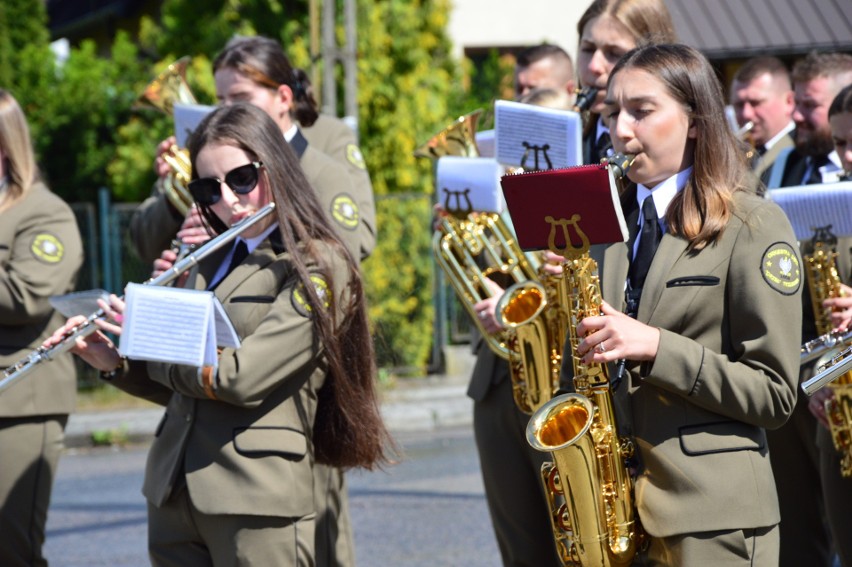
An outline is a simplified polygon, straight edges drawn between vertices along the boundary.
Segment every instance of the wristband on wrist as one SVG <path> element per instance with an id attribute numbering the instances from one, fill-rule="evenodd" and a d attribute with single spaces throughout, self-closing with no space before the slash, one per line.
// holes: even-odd
<path id="1" fill-rule="evenodd" d="M 123 370 L 126 359 L 125 357 L 121 357 L 116 367 L 111 370 L 107 371 L 100 370 L 100 378 L 106 381 L 110 381 L 116 377 Z"/>

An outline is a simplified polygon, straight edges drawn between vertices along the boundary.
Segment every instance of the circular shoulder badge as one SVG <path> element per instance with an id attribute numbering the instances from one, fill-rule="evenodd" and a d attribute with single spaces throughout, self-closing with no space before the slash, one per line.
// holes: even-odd
<path id="1" fill-rule="evenodd" d="M 354 200 L 350 195 L 344 193 L 337 196 L 333 199 L 331 207 L 331 215 L 336 222 L 347 230 L 354 230 L 358 226 L 360 219 L 360 215 L 358 206 Z"/>
<path id="2" fill-rule="evenodd" d="M 303 283 L 300 282 L 293 290 L 291 296 L 293 306 L 296 311 L 304 317 L 309 317 L 313 308 L 310 304 Z M 324 278 L 318 274 L 311 274 L 310 279 L 325 310 L 330 306 L 330 301 L 328 285 Z"/>
<path id="3" fill-rule="evenodd" d="M 764 253 L 761 262 L 761 273 L 763 278 L 771 288 L 785 295 L 791 295 L 798 291 L 801 284 L 801 269 L 799 257 L 791 246 L 784 242 L 776 242 L 768 247 Z"/>
<path id="4" fill-rule="evenodd" d="M 52 234 L 48 233 L 40 233 L 35 236 L 30 248 L 34 256 L 42 262 L 53 264 L 58 262 L 62 259 L 64 252 L 64 247 L 60 240 Z"/>
<path id="5" fill-rule="evenodd" d="M 345 148 L 347 160 L 356 167 L 360 169 L 366 169 L 365 161 L 362 153 L 360 149 L 357 145 L 349 143 Z"/>

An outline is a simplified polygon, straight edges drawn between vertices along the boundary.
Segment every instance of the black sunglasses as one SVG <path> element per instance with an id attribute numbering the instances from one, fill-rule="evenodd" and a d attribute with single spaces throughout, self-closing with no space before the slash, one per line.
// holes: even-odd
<path id="1" fill-rule="evenodd" d="M 235 194 L 244 195 L 254 190 L 259 180 L 259 169 L 263 166 L 262 162 L 253 162 L 234 168 L 225 174 L 224 182 Z M 188 188 L 195 201 L 203 205 L 213 205 L 221 199 L 221 179 L 214 177 L 205 177 L 189 181 Z"/>

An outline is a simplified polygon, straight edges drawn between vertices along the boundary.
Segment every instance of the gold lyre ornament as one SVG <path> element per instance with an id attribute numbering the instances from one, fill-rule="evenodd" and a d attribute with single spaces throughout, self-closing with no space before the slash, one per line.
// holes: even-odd
<path id="1" fill-rule="evenodd" d="M 817 332 L 821 335 L 827 335 L 832 331 L 829 313 L 825 312 L 822 304 L 826 299 L 839 297 L 842 293 L 841 282 L 838 274 L 836 246 L 837 238 L 830 232 L 831 226 L 816 228 L 812 242 L 813 251 L 803 257 L 810 291 Z M 825 411 L 835 448 L 841 455 L 841 473 L 844 478 L 852 477 L 852 371 L 848 371 L 835 378 L 828 386 L 833 391 L 833 397 L 825 401 Z"/>
<path id="2" fill-rule="evenodd" d="M 193 104 L 197 102 L 185 79 L 186 69 L 191 59 L 187 56 L 180 59 L 171 64 L 153 80 L 148 84 L 135 103 L 133 108 L 154 108 L 171 117 L 175 103 Z M 191 164 L 187 150 L 174 145 L 162 156 L 171 168 L 169 175 L 162 181 L 164 194 L 173 207 L 182 215 L 186 215 L 194 201 L 188 190 L 188 184 L 191 178 Z"/>

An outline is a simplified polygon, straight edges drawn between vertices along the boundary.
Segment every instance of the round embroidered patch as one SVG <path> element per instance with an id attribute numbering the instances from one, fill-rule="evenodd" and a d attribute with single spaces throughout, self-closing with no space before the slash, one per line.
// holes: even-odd
<path id="1" fill-rule="evenodd" d="M 31 245 L 31 251 L 36 258 L 46 263 L 57 263 L 62 259 L 64 252 L 64 247 L 60 240 L 54 235 L 47 233 L 41 233 L 35 236 Z"/>
<path id="2" fill-rule="evenodd" d="M 305 317 L 310 317 L 312 309 L 305 291 L 304 286 L 301 282 L 293 289 L 291 297 L 294 309 L 301 315 Z M 310 279 L 322 304 L 323 308 L 326 309 L 330 306 L 330 301 L 328 288 L 328 284 L 321 275 L 315 274 L 311 274 Z"/>
<path id="3" fill-rule="evenodd" d="M 354 230 L 359 225 L 360 216 L 358 206 L 352 197 L 347 194 L 341 194 L 334 198 L 331 208 L 331 212 L 332 216 L 336 222 L 348 230 Z"/>
<path id="4" fill-rule="evenodd" d="M 798 291 L 801 284 L 801 266 L 798 256 L 792 247 L 784 242 L 776 242 L 768 247 L 763 256 L 761 263 L 761 273 L 764 280 L 775 290 L 786 295 L 791 295 Z"/>
<path id="5" fill-rule="evenodd" d="M 366 164 L 362 153 L 360 149 L 357 145 L 353 144 L 348 144 L 346 147 L 346 156 L 347 160 L 355 166 L 360 169 L 366 169 Z"/>

